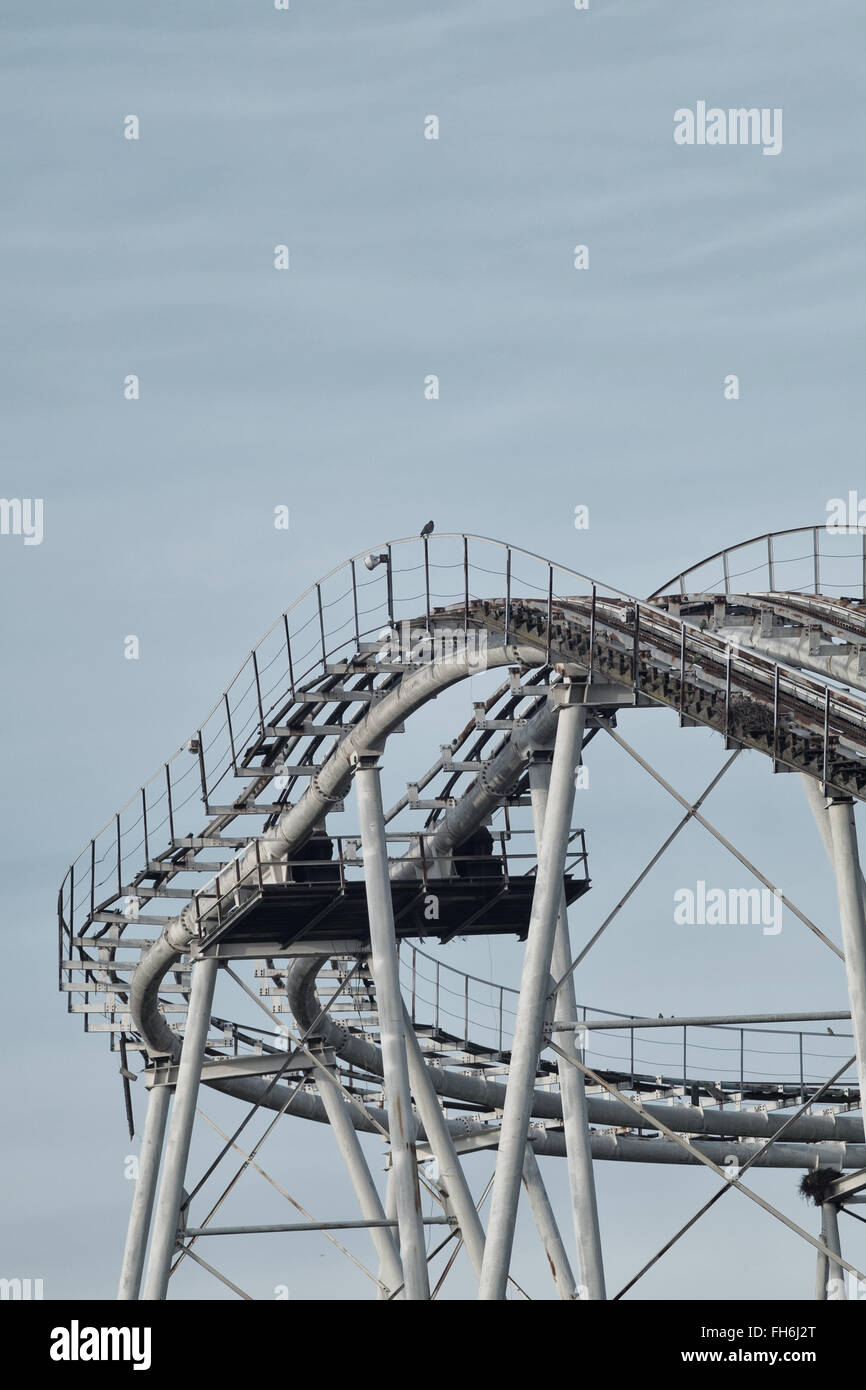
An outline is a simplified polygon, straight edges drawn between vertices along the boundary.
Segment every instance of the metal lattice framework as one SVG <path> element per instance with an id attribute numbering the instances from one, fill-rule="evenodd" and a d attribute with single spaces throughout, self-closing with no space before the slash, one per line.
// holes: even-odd
<path id="1" fill-rule="evenodd" d="M 853 810 L 866 791 L 866 538 L 812 527 L 760 537 L 709 558 L 641 601 L 514 546 L 464 534 L 396 541 L 334 569 L 289 608 L 256 646 L 199 730 L 94 838 L 70 868 L 59 891 L 59 982 L 69 1005 L 120 1054 L 130 1131 L 132 1062 L 138 1054 L 149 1098 L 119 1296 L 165 1298 L 171 1273 L 188 1257 L 246 1296 L 199 1253 L 201 1238 L 238 1231 L 287 1232 L 365 1227 L 379 1263 L 373 1278 L 380 1298 L 430 1298 L 464 1245 L 485 1300 L 507 1296 L 519 1193 L 525 1190 L 559 1297 L 606 1298 L 593 1161 L 704 1164 L 721 1179 L 705 1210 L 735 1188 L 818 1249 L 817 1297 L 845 1296 L 837 1217 L 866 1179 L 860 1080 L 866 1063 L 866 920 Z M 762 1016 L 636 1018 L 576 1001 L 578 966 L 678 834 L 696 821 L 844 964 L 849 1008 Z M 254 1113 L 275 1112 L 266 1136 L 282 1115 L 330 1124 L 357 1198 L 361 1218 L 222 1228 L 213 1219 L 226 1194 L 194 1225 L 191 1209 L 216 1163 L 188 1193 L 188 1155 L 201 1084 L 241 1101 L 247 1116 L 219 1154 L 222 1160 Z M 773 771 L 799 773 L 837 880 L 841 947 L 714 826 L 700 808 L 729 767 L 745 750 L 764 755 Z M 575 958 L 567 911 L 590 891 L 586 836 L 573 822 L 575 786 L 587 747 L 599 735 L 614 740 L 679 802 L 682 819 Z M 723 736 L 728 759 L 697 802 L 680 795 L 620 734 L 617 721 L 630 708 L 673 710 L 682 727 L 705 727 Z M 490 687 L 465 724 L 385 807 L 381 771 L 404 765 L 395 736 L 439 696 L 472 676 Z M 812 1236 L 750 1189 L 742 1176 L 751 1165 L 813 1170 L 822 1235 Z M 520 990 L 460 970 L 434 953 L 441 944 L 486 934 L 525 940 Z M 544 1154 L 567 1159 L 574 1246 L 569 1256 L 537 1162 Z M 445 1271 L 431 1284 L 418 1184 L 437 1199 Z M 486 1227 L 464 1171 L 480 1149 L 497 1151 Z M 359 1133 L 383 1137 L 390 1160 L 385 1198 L 373 1180 Z M 213 1013 L 218 986 L 259 1011 L 252 1025 Z"/>

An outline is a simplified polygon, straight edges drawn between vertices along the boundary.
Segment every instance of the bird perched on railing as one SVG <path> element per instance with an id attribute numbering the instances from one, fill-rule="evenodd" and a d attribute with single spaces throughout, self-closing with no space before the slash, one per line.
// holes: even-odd
<path id="1" fill-rule="evenodd" d="M 425 539 L 434 531 L 434 522 L 431 520 L 425 524 L 420 533 L 421 538 Z"/>

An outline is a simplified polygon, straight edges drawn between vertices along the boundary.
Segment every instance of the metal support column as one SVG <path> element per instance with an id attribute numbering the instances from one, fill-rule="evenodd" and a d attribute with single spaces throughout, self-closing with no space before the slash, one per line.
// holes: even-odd
<path id="1" fill-rule="evenodd" d="M 822 790 L 820 782 L 816 779 L 806 774 L 800 774 L 800 778 L 832 867 L 835 863 L 832 834 L 827 811 L 827 799 Z M 861 866 L 860 876 L 861 892 L 866 900 L 866 878 L 863 874 Z M 866 532 L 863 539 L 866 540 Z"/>
<path id="2" fill-rule="evenodd" d="M 444 1190 L 458 1222 L 462 1238 L 476 1277 L 480 1278 L 484 1251 L 484 1231 L 449 1130 L 429 1075 L 420 1045 L 404 1005 L 404 1026 L 410 1083 L 427 1140 L 439 1166 L 439 1184 Z"/>
<path id="3" fill-rule="evenodd" d="M 574 795 L 574 768 L 578 762 L 584 718 L 584 708 L 574 700 L 577 688 L 559 687 L 563 700 L 558 716 L 543 839 L 537 855 L 537 867 L 500 1137 L 479 1296 L 486 1301 L 505 1299 L 525 1151 L 548 996 L 551 990 L 550 971 L 553 946 L 562 893 L 562 881 Z"/>
<path id="4" fill-rule="evenodd" d="M 575 1301 L 578 1297 L 578 1291 L 547 1191 L 544 1185 L 537 1160 L 531 1144 L 527 1143 L 525 1150 L 522 1171 L 522 1179 L 542 1244 L 560 1299 Z"/>
<path id="5" fill-rule="evenodd" d="M 838 1224 L 838 1212 L 834 1202 L 827 1202 L 822 1205 L 822 1239 L 832 1253 L 841 1256 L 841 1248 Z M 846 1301 L 845 1273 L 842 1267 L 827 1258 L 828 1267 L 827 1290 L 826 1298 L 831 1301 Z"/>
<path id="6" fill-rule="evenodd" d="M 602 1252 L 588 1121 L 584 1076 L 578 1069 L 560 1058 L 558 1062 L 558 1075 L 563 1111 L 564 1130 L 579 1275 L 583 1296 L 591 1300 L 604 1300 L 606 1295 Z M 554 1020 L 558 1023 L 577 1023 L 577 1013 L 566 901 L 562 890 L 552 957 L 552 975 L 565 981 L 556 996 Z M 529 774 L 536 843 L 542 841 L 550 778 L 550 764 L 533 761 Z M 559 1045 L 583 1062 L 580 1033 L 570 1028 L 559 1037 Z"/>
<path id="7" fill-rule="evenodd" d="M 815 1289 L 814 1297 L 816 1301 L 826 1301 L 827 1295 L 828 1266 L 830 1262 L 823 1250 L 818 1250 L 817 1255 Z M 822 1208 L 821 1239 L 827 1245 L 827 1232 Z"/>
<path id="8" fill-rule="evenodd" d="M 350 1114 L 350 1107 L 344 1100 L 340 1088 L 329 1072 L 317 1070 L 316 1081 L 318 1090 L 356 1195 L 363 1217 L 370 1221 L 383 1221 L 388 1219 L 379 1197 Z M 390 1228 L 373 1226 L 369 1232 L 379 1259 L 379 1277 L 391 1294 L 403 1283 L 403 1273 L 396 1244 Z"/>
<path id="9" fill-rule="evenodd" d="M 385 1198 L 384 1209 L 388 1220 L 396 1223 L 397 1219 L 393 1168 L 388 1168 L 386 1177 Z M 384 1290 L 387 1283 L 385 1264 L 380 1256 L 378 1270 L 379 1284 L 377 1290 L 377 1301 L 384 1301 L 388 1297 Z M 395 1297 L 395 1301 L 404 1299 L 406 1290 L 402 1289 Z M 400 1282 L 402 1283 L 402 1265 Z"/>
<path id="10" fill-rule="evenodd" d="M 158 1084 L 152 1086 L 148 1094 L 147 1108 L 138 1162 L 138 1172 L 135 1184 L 117 1297 L 119 1301 L 138 1300 L 160 1164 L 171 1093 L 169 1085 Z"/>
<path id="11" fill-rule="evenodd" d="M 841 929 L 861 1097 L 866 1096 L 866 925 L 853 805 L 851 798 L 832 798 L 827 805 L 827 814 L 831 830 Z"/>
<path id="12" fill-rule="evenodd" d="M 163 1173 L 156 1206 L 153 1239 L 143 1297 L 147 1301 L 159 1301 L 166 1297 L 172 1256 L 175 1250 L 184 1179 L 189 1151 L 218 965 L 217 958 L 207 957 L 196 963 L 192 970 L 191 993 L 166 1147 Z"/>
<path id="13" fill-rule="evenodd" d="M 355 773 L 374 976 L 378 1010 L 391 1155 L 394 1176 L 401 1259 L 407 1300 L 430 1299 L 412 1116 L 392 902 L 378 762 L 376 755 L 364 754 L 357 757 Z"/>

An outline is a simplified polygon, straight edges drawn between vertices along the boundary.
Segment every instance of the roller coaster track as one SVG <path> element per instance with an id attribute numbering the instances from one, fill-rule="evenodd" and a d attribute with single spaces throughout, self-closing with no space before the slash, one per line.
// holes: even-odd
<path id="1" fill-rule="evenodd" d="M 517 991 L 470 975 L 429 954 L 426 944 L 492 933 L 526 938 L 536 882 L 544 873 L 534 831 L 519 824 L 537 789 L 532 769 L 549 765 L 563 703 L 581 705 L 584 749 L 631 708 L 671 710 L 682 727 L 715 731 L 728 751 L 761 753 L 773 772 L 799 772 L 816 807 L 866 798 L 866 553 L 859 535 L 851 551 L 823 555 L 824 532 L 812 527 L 745 542 L 683 573 L 644 602 L 510 545 L 464 534 L 394 542 L 331 571 L 286 611 L 256 646 L 200 729 L 91 841 L 69 869 L 59 892 L 59 983 L 69 1007 L 118 1052 L 131 1125 L 131 1056 L 140 1055 L 150 1096 L 181 1086 L 192 962 L 206 959 L 255 999 L 239 972 L 252 963 L 267 1027 L 205 1013 L 198 1071 L 204 1084 L 258 1107 L 388 1135 L 388 1035 L 372 960 L 361 833 L 343 825 L 345 797 L 371 753 L 389 762 L 391 738 L 436 697 L 466 678 L 484 679 L 490 694 L 383 817 L 400 978 L 411 1030 L 448 1133 L 438 1148 L 419 1104 L 415 1153 L 440 1159 L 443 1141 L 459 1156 L 499 1145 L 515 1048 Z M 529 1109 L 532 1152 L 569 1157 L 560 1026 L 580 1035 L 588 1146 L 594 1159 L 866 1169 L 866 1150 L 855 1067 L 843 1009 L 766 1020 L 638 1020 L 581 1003 L 569 1026 L 546 1021 Z M 570 827 L 562 868 L 569 903 L 591 889 L 583 831 Z M 787 544 L 807 539 L 808 574 L 788 591 L 775 587 Z M 150 1208 L 126 1249 L 135 1271 L 122 1296 L 137 1297 Z M 731 584 L 757 547 L 767 586 L 740 593 Z M 833 564 L 852 597 L 829 598 L 819 587 Z M 766 1051 L 789 1052 L 784 1068 L 761 1067 Z M 476 837 L 486 824 L 493 832 L 481 849 Z M 294 1019 L 287 1041 L 280 1014 Z M 840 955 L 840 948 L 797 912 Z"/>

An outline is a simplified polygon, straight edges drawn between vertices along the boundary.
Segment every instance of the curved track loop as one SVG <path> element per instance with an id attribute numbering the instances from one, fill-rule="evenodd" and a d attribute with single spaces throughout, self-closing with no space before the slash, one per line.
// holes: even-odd
<path id="1" fill-rule="evenodd" d="M 424 706 L 464 679 L 500 672 L 491 694 L 386 815 L 399 937 L 448 939 L 477 930 L 526 931 L 526 915 L 498 921 L 504 903 L 530 891 L 536 867 L 534 838 L 515 829 L 511 816 L 528 801 L 527 769 L 552 748 L 560 690 L 577 687 L 588 712 L 584 746 L 630 708 L 669 708 L 684 727 L 702 726 L 722 735 L 728 749 L 756 751 L 777 771 L 796 771 L 828 795 L 864 799 L 866 789 L 866 537 L 833 558 L 822 553 L 823 531 L 814 527 L 757 538 L 704 561 L 643 602 L 501 541 L 462 535 L 393 542 L 337 568 L 302 595 L 261 640 L 199 730 L 94 838 L 71 867 L 59 891 L 60 981 L 70 1009 L 124 1053 L 141 1052 L 152 1081 L 170 1079 L 181 1050 L 191 955 L 259 959 L 268 1028 L 212 1018 L 202 1080 L 244 1101 L 316 1121 L 330 1118 L 314 1076 L 287 1065 L 278 1014 L 288 1007 L 299 1035 L 314 1039 L 346 1094 L 355 1129 L 387 1133 L 376 995 L 367 939 L 349 910 L 364 875 L 357 834 L 333 831 L 360 757 L 385 746 Z M 634 1054 L 653 1050 L 657 1037 L 620 1018 L 612 1032 L 622 1056 L 586 1088 L 592 1157 L 652 1162 L 746 1161 L 785 1125 L 784 1137 L 756 1161 L 771 1166 L 866 1167 L 856 1074 L 849 1068 L 821 1097 L 826 1110 L 790 1121 L 791 1107 L 805 1103 L 852 1044 L 837 1023 L 832 1056 L 817 1046 L 829 1028 L 787 1029 L 796 1064 L 775 1075 L 760 1075 L 760 1027 L 706 1024 L 692 1052 L 739 1042 L 737 1063 L 725 1077 L 717 1057 L 712 1080 L 684 1047 L 682 1068 Z M 405 992 L 430 1079 L 460 1149 L 496 1146 L 508 1079 L 511 1036 L 503 1021 L 505 986 L 477 981 L 413 947 Z M 471 838 L 489 823 L 495 831 L 484 872 L 503 876 L 480 922 L 428 926 L 420 913 L 432 886 L 478 871 Z M 530 1139 L 539 1153 L 565 1154 L 555 1057 L 539 1057 Z M 263 907 L 273 899 L 285 907 L 300 885 L 310 901 L 302 929 L 288 934 Z M 452 1032 L 440 1017 L 442 969 L 462 980 L 463 1026 Z M 571 831 L 569 862 L 576 897 L 590 887 L 582 831 Z M 425 1016 L 414 989 L 419 958 L 435 971 L 436 989 Z M 767 587 L 740 592 L 736 584 L 757 549 Z M 832 563 L 855 598 L 828 598 L 819 588 Z M 804 559 L 812 568 L 790 591 L 777 589 L 779 571 Z M 232 1075 L 230 1060 L 261 1058 L 258 1074 Z M 498 1022 L 483 1041 L 477 1009 L 497 1010 Z M 606 1093 L 605 1082 L 639 1099 L 640 1111 Z M 187 831 L 195 803 L 204 803 L 204 822 L 195 834 Z M 658 1126 L 694 1139 L 690 1154 Z M 808 554 L 784 558 L 785 545 L 803 546 Z M 318 856 L 323 842 L 337 854 L 324 865 Z"/>

